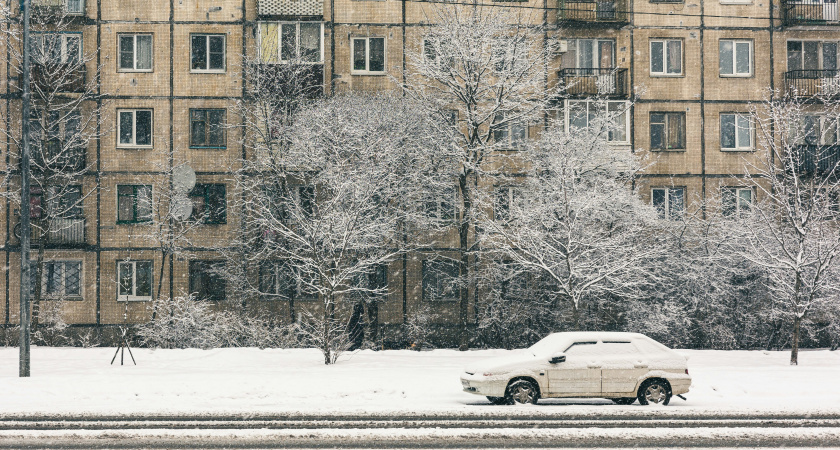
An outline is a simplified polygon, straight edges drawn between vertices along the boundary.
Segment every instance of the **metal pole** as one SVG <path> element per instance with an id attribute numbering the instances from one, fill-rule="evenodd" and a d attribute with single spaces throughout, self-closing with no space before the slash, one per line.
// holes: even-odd
<path id="1" fill-rule="evenodd" d="M 22 4 L 23 54 L 23 61 L 21 77 L 22 91 L 21 136 L 21 178 L 20 235 L 21 257 L 20 296 L 20 342 L 19 377 L 30 377 L 30 305 L 29 301 L 30 279 L 30 146 L 29 134 L 31 93 L 30 84 L 30 20 L 31 0 L 22 0 Z"/>

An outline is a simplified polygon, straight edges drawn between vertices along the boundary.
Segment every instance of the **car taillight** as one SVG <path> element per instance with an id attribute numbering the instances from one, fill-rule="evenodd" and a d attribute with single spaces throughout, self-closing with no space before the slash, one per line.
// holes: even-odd
<path id="1" fill-rule="evenodd" d="M 689 373 L 688 369 L 686 367 L 685 372 L 685 374 L 688 375 Z"/>

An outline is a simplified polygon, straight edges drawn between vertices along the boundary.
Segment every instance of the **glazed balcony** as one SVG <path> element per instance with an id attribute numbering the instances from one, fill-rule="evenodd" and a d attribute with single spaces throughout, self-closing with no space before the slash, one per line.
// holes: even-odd
<path id="1" fill-rule="evenodd" d="M 822 0 L 782 0 L 781 4 L 782 12 L 782 18 L 784 26 L 799 26 L 803 25 L 810 26 L 835 26 L 840 24 L 840 18 L 838 14 L 838 2 L 833 3 Z"/>
<path id="2" fill-rule="evenodd" d="M 629 18 L 628 10 L 629 6 L 627 0 L 610 0 L 580 1 L 560 0 L 558 15 L 558 22 L 586 24 L 590 25 L 600 23 L 605 25 L 627 23 Z"/>
<path id="3" fill-rule="evenodd" d="M 86 82 L 86 73 L 85 66 L 80 64 L 51 64 L 33 64 L 31 74 L 32 83 L 40 90 L 47 93 L 59 92 L 72 93 L 80 93 L 85 90 Z"/>
<path id="4" fill-rule="evenodd" d="M 813 97 L 836 98 L 840 97 L 840 70 L 793 70 L 785 73 L 785 89 L 788 94 L 800 97 Z"/>
<path id="5" fill-rule="evenodd" d="M 563 84 L 565 94 L 569 97 L 587 97 L 598 96 L 612 98 L 628 98 L 629 94 L 628 81 L 628 70 L 623 68 L 609 69 L 598 69 L 586 68 L 584 69 L 561 69 L 559 72 L 560 79 Z"/>

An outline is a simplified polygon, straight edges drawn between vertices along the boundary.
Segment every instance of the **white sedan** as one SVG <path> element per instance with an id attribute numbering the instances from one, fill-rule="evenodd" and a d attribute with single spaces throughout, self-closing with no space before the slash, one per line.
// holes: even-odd
<path id="1" fill-rule="evenodd" d="M 650 403 L 667 405 L 672 396 L 687 393 L 691 384 L 685 357 L 642 334 L 610 332 L 566 332 L 551 334 L 527 349 L 521 350 L 512 355 L 485 360 L 466 368 L 461 378 L 464 391 L 486 397 L 494 404 L 535 404 L 539 398 L 576 397 L 608 398 L 619 404 L 632 404 L 637 398 L 642 406 Z"/>

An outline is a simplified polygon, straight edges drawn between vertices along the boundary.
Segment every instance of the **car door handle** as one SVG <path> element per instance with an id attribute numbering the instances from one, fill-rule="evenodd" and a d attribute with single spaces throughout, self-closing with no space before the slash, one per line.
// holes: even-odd
<path id="1" fill-rule="evenodd" d="M 644 364 L 637 364 L 633 366 L 636 368 L 648 368 L 648 365 Z"/>
<path id="2" fill-rule="evenodd" d="M 600 366 L 591 365 L 589 366 L 588 367 L 588 368 L 593 369 L 599 369 L 602 367 Z"/>

